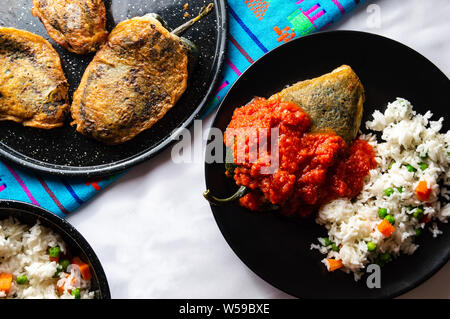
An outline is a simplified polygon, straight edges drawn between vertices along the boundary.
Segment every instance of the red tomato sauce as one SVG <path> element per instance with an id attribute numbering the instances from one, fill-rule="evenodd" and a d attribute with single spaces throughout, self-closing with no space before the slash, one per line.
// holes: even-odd
<path id="1" fill-rule="evenodd" d="M 234 114 L 225 134 L 225 143 L 227 147 L 233 147 L 235 168 L 233 177 L 237 185 L 248 187 L 251 191 L 240 199 L 240 204 L 248 209 L 258 211 L 277 206 L 282 214 L 289 215 L 297 214 L 305 216 L 310 214 L 323 204 L 340 197 L 355 197 L 362 189 L 364 181 L 370 170 L 377 166 L 373 149 L 367 142 L 357 139 L 348 147 L 344 140 L 333 132 L 310 133 L 311 121 L 308 114 L 295 104 L 287 102 L 257 98 L 248 104 L 235 110 Z M 274 152 L 270 144 L 273 127 L 278 129 L 277 145 L 278 153 Z M 267 168 L 276 161 L 278 167 L 271 173 L 262 172 L 263 168 Z M 267 139 L 262 138 L 266 133 Z"/>

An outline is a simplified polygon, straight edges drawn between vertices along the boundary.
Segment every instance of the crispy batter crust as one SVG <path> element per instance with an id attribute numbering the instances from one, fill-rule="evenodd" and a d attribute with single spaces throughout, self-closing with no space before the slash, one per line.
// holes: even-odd
<path id="1" fill-rule="evenodd" d="M 85 54 L 97 51 L 106 40 L 108 35 L 106 28 L 106 10 L 103 0 L 33 0 L 34 6 L 31 11 L 33 15 L 39 18 L 45 27 L 50 37 L 61 46 L 74 53 L 81 54 Z"/>
<path id="2" fill-rule="evenodd" d="M 287 88 L 271 97 L 271 99 L 277 98 L 283 101 L 293 102 L 303 108 L 310 116 L 312 120 L 312 131 L 316 131 L 321 132 L 329 130 L 333 130 L 339 135 L 349 144 L 357 135 L 361 124 L 363 109 L 363 104 L 365 100 L 365 93 L 364 88 L 358 77 L 351 67 L 344 65 L 329 73 L 314 79 L 299 82 Z"/>
<path id="3" fill-rule="evenodd" d="M 60 58 L 49 42 L 37 35 L 17 29 L 0 27 L 0 120 L 11 120 L 27 126 L 48 129 L 62 126 L 68 110 L 68 84 L 61 66 Z"/>
<path id="4" fill-rule="evenodd" d="M 118 144 L 128 141 L 143 131 L 148 129 L 163 117 L 169 109 L 173 107 L 187 88 L 188 72 L 188 48 L 179 37 L 175 36 L 162 26 L 160 22 L 150 16 L 144 16 L 128 20 L 121 23 L 111 32 L 107 42 L 96 55 L 88 67 L 75 94 L 71 108 L 72 116 L 78 132 L 92 137 L 107 144 Z"/>

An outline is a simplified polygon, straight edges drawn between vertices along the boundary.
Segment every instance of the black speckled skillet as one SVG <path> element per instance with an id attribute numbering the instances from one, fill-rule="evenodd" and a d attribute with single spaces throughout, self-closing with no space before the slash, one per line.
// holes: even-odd
<path id="1" fill-rule="evenodd" d="M 75 132 L 68 122 L 64 127 L 48 131 L 25 127 L 11 122 L 0 122 L 0 157 L 25 167 L 42 172 L 68 176 L 105 176 L 130 167 L 152 157 L 169 145 L 173 140 L 175 130 L 186 127 L 204 110 L 213 93 L 224 61 L 227 33 L 227 13 L 225 0 L 214 0 L 215 10 L 182 36 L 195 43 L 200 52 L 199 59 L 191 77 L 188 89 L 178 103 L 154 126 L 127 143 L 116 146 L 107 146 Z M 187 1 L 173 0 L 150 1 L 146 0 L 105 0 L 108 13 L 108 29 L 110 30 L 118 23 L 126 19 L 151 13 L 158 13 L 173 29 L 188 20 L 184 17 L 185 11 L 183 7 L 185 3 L 189 4 L 188 12 L 192 17 L 199 12 L 200 8 L 213 0 L 191 0 Z M 0 26 L 13 27 L 26 30 L 40 35 L 50 40 L 45 29 L 38 18 L 31 16 L 32 0 L 5 0 L 7 4 L 0 6 Z M 61 57 L 64 70 L 70 84 L 70 95 L 72 95 L 93 55 L 83 56 L 73 54 L 51 41 Z"/>

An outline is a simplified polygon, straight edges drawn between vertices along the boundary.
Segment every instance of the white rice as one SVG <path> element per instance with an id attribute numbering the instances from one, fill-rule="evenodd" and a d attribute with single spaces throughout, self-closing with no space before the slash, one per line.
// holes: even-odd
<path id="1" fill-rule="evenodd" d="M 328 258 L 340 259 L 344 265 L 341 269 L 348 273 L 353 272 L 356 280 L 360 279 L 363 270 L 368 264 L 373 263 L 378 255 L 388 252 L 393 257 L 403 254 L 413 254 L 418 247 L 415 243 L 416 229 L 429 230 L 435 238 L 442 233 L 435 221 L 446 222 L 450 215 L 450 205 L 442 203 L 439 199 L 449 200 L 450 174 L 449 170 L 450 132 L 439 133 L 442 127 L 442 118 L 437 121 L 431 121 L 432 113 L 428 112 L 424 115 L 417 114 L 413 109 L 411 103 L 404 99 L 400 98 L 389 104 L 384 114 L 378 111 L 373 112 L 373 121 L 367 122 L 366 127 L 371 130 L 381 132 L 383 142 L 377 143 L 375 135 L 363 135 L 362 138 L 368 141 L 374 149 L 379 166 L 370 172 L 362 192 L 353 200 L 343 198 L 331 202 L 320 209 L 316 221 L 327 228 L 330 240 L 340 247 L 338 253 L 329 247 L 324 247 L 324 240 L 319 238 L 319 244 L 312 244 L 310 249 L 317 249 L 328 256 L 322 262 L 328 267 Z M 382 220 L 378 215 L 378 208 L 386 208 L 395 219 L 395 231 L 388 239 L 376 229 Z M 427 202 L 422 202 L 417 199 L 415 189 L 419 181 L 426 181 L 432 190 L 431 196 Z M 417 208 L 411 209 L 411 207 L 423 206 L 424 213 L 432 222 L 425 224 L 412 216 Z M 367 242 L 376 243 L 376 252 L 368 252 Z M 384 190 L 391 186 L 395 192 L 387 197 Z M 409 172 L 405 164 L 411 164 L 417 172 Z M 418 163 L 425 163 L 429 166 L 423 171 Z M 402 191 L 397 190 L 401 187 Z"/>
<path id="2" fill-rule="evenodd" d="M 56 287 L 58 281 L 62 280 L 63 274 L 56 278 L 53 277 L 57 271 L 58 263 L 49 260 L 48 248 L 58 246 L 60 246 L 62 254 L 66 252 L 67 247 L 60 237 L 49 229 L 43 226 L 38 222 L 32 227 L 20 223 L 12 218 L 0 220 L 0 273 L 9 273 L 13 275 L 13 281 L 12 286 L 7 296 L 4 291 L 0 291 L 0 298 L 37 299 L 53 299 L 58 298 L 71 299 L 75 298 L 66 291 L 61 295 L 58 294 Z M 79 282 L 82 299 L 90 299 L 94 297 L 94 292 L 89 292 L 89 288 L 90 282 L 81 279 Z M 71 267 L 68 282 L 72 282 L 71 279 L 79 277 L 79 269 L 76 267 Z M 16 278 L 22 275 L 26 275 L 28 279 L 28 284 L 21 285 L 16 283 Z M 65 288 L 73 288 L 68 286 Z"/>

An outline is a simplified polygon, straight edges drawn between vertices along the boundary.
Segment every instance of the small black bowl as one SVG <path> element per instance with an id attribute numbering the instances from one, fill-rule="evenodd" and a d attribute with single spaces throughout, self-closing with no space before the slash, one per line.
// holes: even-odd
<path id="1" fill-rule="evenodd" d="M 47 227 L 60 235 L 63 240 L 71 250 L 74 255 L 80 256 L 82 260 L 87 261 L 90 267 L 92 273 L 91 286 L 91 290 L 96 292 L 95 298 L 100 299 L 110 299 L 111 297 L 109 288 L 105 273 L 98 258 L 91 247 L 81 234 L 71 225 L 67 221 L 48 211 L 37 206 L 22 202 L 7 200 L 0 200 L 0 221 L 10 216 L 25 224 L 32 226 L 39 220 L 43 226 Z"/>

